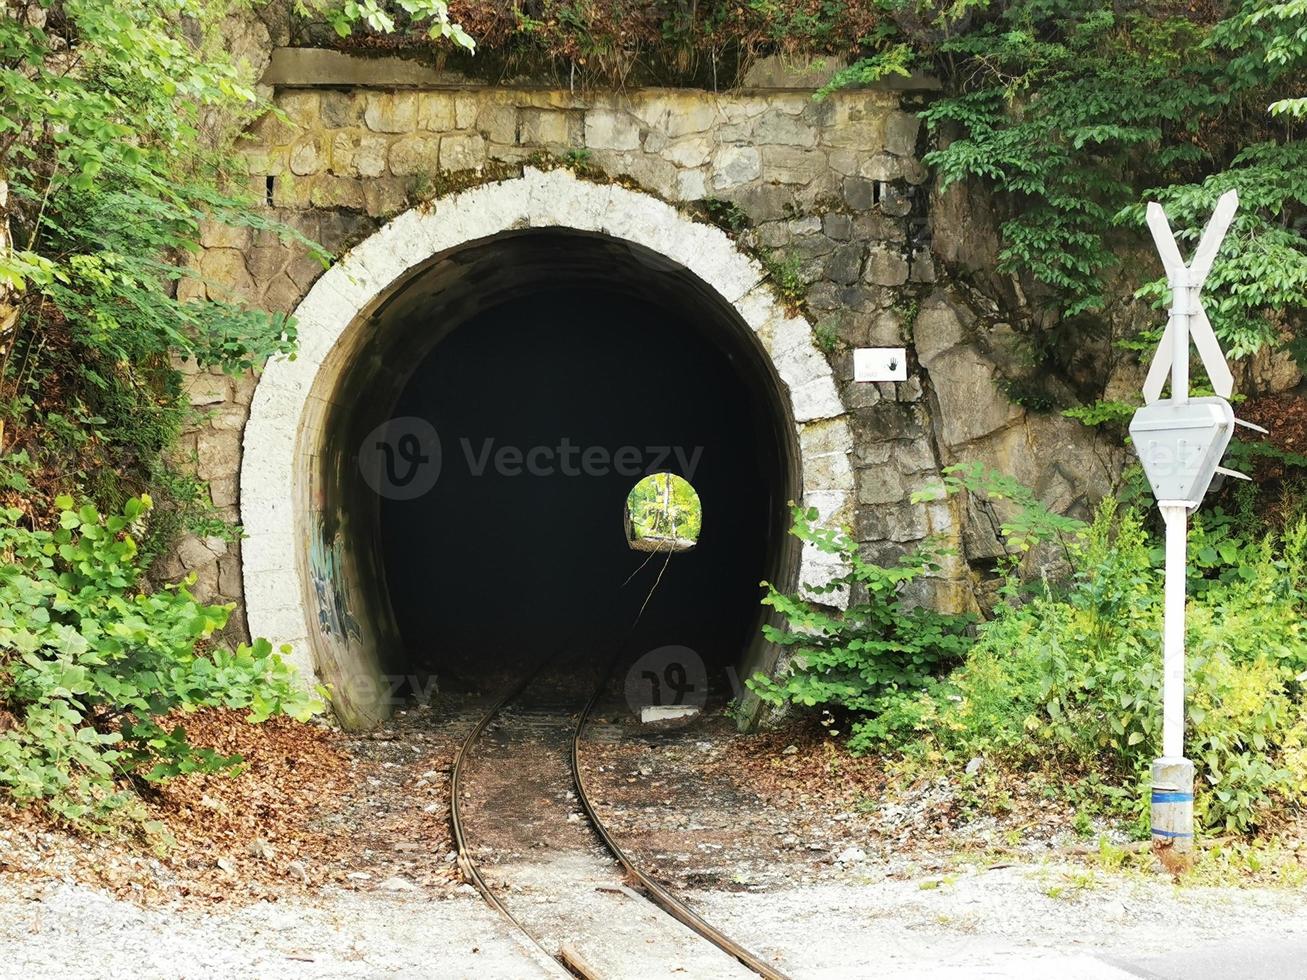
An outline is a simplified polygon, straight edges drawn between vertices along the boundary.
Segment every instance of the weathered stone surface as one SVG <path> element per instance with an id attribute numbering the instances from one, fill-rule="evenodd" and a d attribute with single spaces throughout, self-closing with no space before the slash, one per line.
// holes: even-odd
<path id="1" fill-rule="evenodd" d="M 850 208 L 859 211 L 869 210 L 876 204 L 875 189 L 875 182 L 866 179 L 857 177 L 849 177 L 844 180 L 842 185 L 844 199 Z"/>
<path id="2" fill-rule="evenodd" d="M 396 92 L 398 93 L 372 93 L 368 95 L 364 118 L 368 128 L 374 132 L 389 133 L 404 133 L 413 131 L 416 127 L 418 98 L 415 93 Z"/>
<path id="3" fill-rule="evenodd" d="M 939 405 L 941 438 L 946 447 L 955 448 L 993 432 L 1019 419 L 1023 413 L 999 388 L 992 365 L 972 348 L 964 345 L 946 350 L 932 357 L 929 367 L 930 379 Z"/>
<path id="4" fill-rule="evenodd" d="M 907 261 L 898 249 L 881 245 L 874 245 L 869 251 L 866 265 L 865 278 L 867 282 L 882 286 L 900 286 L 907 281 L 909 272 Z"/>
<path id="5" fill-rule="evenodd" d="M 243 253 L 237 249 L 223 248 L 205 249 L 200 259 L 200 271 L 206 282 L 207 291 L 209 298 L 220 298 L 232 301 L 247 301 L 254 298 L 254 282 L 246 267 Z"/>
<path id="6" fill-rule="evenodd" d="M 314 136 L 302 139 L 291 148 L 289 159 L 289 165 L 292 173 L 302 176 L 316 174 L 324 168 L 324 158 L 319 137 Z"/>
<path id="7" fill-rule="evenodd" d="M 363 125 L 366 102 L 366 95 L 355 92 L 327 91 L 320 95 L 320 108 L 322 123 L 331 128 L 351 128 Z"/>
<path id="8" fill-rule="evenodd" d="M 485 163 L 486 155 L 485 142 L 479 134 L 458 134 L 441 137 L 439 162 L 441 170 L 452 171 L 478 169 Z"/>
<path id="9" fill-rule="evenodd" d="M 549 146 L 554 145 L 573 146 L 579 141 L 574 136 L 573 115 L 563 111 L 528 108 L 521 110 L 519 128 L 519 139 L 522 144 Z"/>
<path id="10" fill-rule="evenodd" d="M 749 146 L 725 146 L 718 150 L 713 161 L 711 183 L 715 190 L 726 190 L 749 182 L 758 178 L 762 171 L 761 155 L 756 148 Z"/>
<path id="11" fill-rule="evenodd" d="M 491 104 L 480 106 L 476 113 L 476 128 L 491 142 L 511 145 L 517 143 L 517 127 L 518 111 L 516 106 L 509 104 Z M 461 100 L 456 104 L 457 124 L 459 129 L 467 129 L 467 124 L 464 120 L 463 104 Z"/>
<path id="12" fill-rule="evenodd" d="M 861 243 L 854 242 L 836 248 L 827 259 L 824 268 L 825 276 L 835 283 L 850 284 L 858 281 L 861 274 L 863 250 Z"/>
<path id="13" fill-rule="evenodd" d="M 966 331 L 961 306 L 950 301 L 946 293 L 937 289 L 923 302 L 913 327 L 913 338 L 917 355 L 922 364 L 928 368 L 938 354 L 963 342 Z"/>
<path id="14" fill-rule="evenodd" d="M 604 109 L 592 109 L 586 113 L 584 125 L 586 145 L 592 149 L 633 150 L 640 146 L 640 128 L 636 120 L 627 112 Z"/>
<path id="15" fill-rule="evenodd" d="M 896 111 L 886 116 L 884 134 L 884 146 L 887 152 L 899 156 L 912 156 L 915 151 L 917 139 L 920 128 L 920 119 L 916 114 Z"/>
<path id="16" fill-rule="evenodd" d="M 440 167 L 440 153 L 442 142 L 441 137 L 417 135 L 402 138 L 391 144 L 389 151 L 389 171 L 396 176 L 410 176 L 421 173 L 434 174 Z"/>
<path id="17" fill-rule="evenodd" d="M 316 178 L 310 186 L 309 201 L 314 207 L 333 208 L 362 209 L 364 205 L 364 198 L 362 186 L 358 181 L 344 177 L 323 175 Z"/>
<path id="18" fill-rule="evenodd" d="M 196 374 L 186 384 L 186 393 L 190 405 L 194 407 L 208 407 L 222 404 L 231 398 L 230 382 L 224 375 Z"/>
<path id="19" fill-rule="evenodd" d="M 417 125 L 420 129 L 432 132 L 441 133 L 456 129 L 456 110 L 454 94 L 446 92 L 429 92 L 419 94 Z"/>
<path id="20" fill-rule="evenodd" d="M 713 143 L 710 138 L 702 136 L 688 136 L 671 143 L 660 152 L 663 158 L 680 167 L 698 167 L 708 162 L 712 153 Z"/>
<path id="21" fill-rule="evenodd" d="M 814 128 L 798 117 L 774 109 L 766 112 L 754 123 L 752 133 L 754 142 L 761 145 L 773 144 L 797 147 L 814 147 L 818 141 Z"/>
<path id="22" fill-rule="evenodd" d="M 762 170 L 765 179 L 784 184 L 806 185 L 814 181 L 826 171 L 825 157 L 817 152 L 789 146 L 763 146 L 761 150 Z"/>
<path id="23" fill-rule="evenodd" d="M 851 216 L 838 212 L 829 212 L 822 217 L 822 231 L 827 237 L 839 241 L 848 240 L 853 234 L 853 225 Z"/>

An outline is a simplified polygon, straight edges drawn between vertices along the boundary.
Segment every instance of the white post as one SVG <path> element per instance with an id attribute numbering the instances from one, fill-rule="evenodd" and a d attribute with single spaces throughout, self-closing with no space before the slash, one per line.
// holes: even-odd
<path id="1" fill-rule="evenodd" d="M 1193 314 L 1195 303 L 1187 269 L 1182 267 L 1171 276 L 1172 302 L 1171 319 L 1175 332 L 1173 337 L 1171 379 L 1171 399 L 1176 404 L 1187 403 L 1189 395 L 1189 373 L 1190 319 Z"/>
<path id="2" fill-rule="evenodd" d="M 1184 759 L 1185 626 L 1187 523 L 1188 506 L 1183 503 L 1161 502 L 1159 506 L 1165 525 L 1165 565 L 1163 651 L 1163 761 L 1174 762 Z"/>

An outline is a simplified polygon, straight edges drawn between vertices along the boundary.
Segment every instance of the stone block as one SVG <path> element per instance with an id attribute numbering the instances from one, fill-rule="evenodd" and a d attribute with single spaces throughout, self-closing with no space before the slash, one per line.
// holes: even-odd
<path id="1" fill-rule="evenodd" d="M 320 136 L 309 136 L 298 141 L 290 148 L 289 159 L 289 166 L 292 173 L 301 176 L 317 174 L 325 167 L 326 155 L 323 151 Z"/>
<path id="2" fill-rule="evenodd" d="M 814 147 L 818 141 L 815 130 L 800 117 L 773 109 L 767 111 L 753 123 L 753 141 L 760 145 L 780 145 L 794 147 Z"/>
<path id="3" fill-rule="evenodd" d="M 761 149 L 762 171 L 768 181 L 792 185 L 809 185 L 826 171 L 825 155 L 819 151 L 787 146 L 763 146 Z"/>
<path id="4" fill-rule="evenodd" d="M 485 141 L 481 135 L 473 133 L 450 135 L 442 138 L 439 157 L 440 169 L 447 171 L 456 171 L 480 169 L 486 161 Z"/>
<path id="5" fill-rule="evenodd" d="M 418 128 L 430 132 L 443 133 L 457 128 L 455 97 L 451 92 L 425 92 L 419 94 L 417 121 Z"/>
<path id="6" fill-rule="evenodd" d="M 662 158 L 680 167 L 698 167 L 707 163 L 713 152 L 713 142 L 709 136 L 687 136 L 670 143 L 661 151 Z"/>
<path id="7" fill-rule="evenodd" d="M 705 176 L 702 170 L 684 170 L 677 174 L 676 183 L 676 199 L 680 201 L 690 201 L 701 200 L 707 196 L 707 190 Z"/>
<path id="8" fill-rule="evenodd" d="M 302 295 L 302 291 L 287 275 L 280 275 L 271 281 L 265 289 L 261 301 L 262 307 L 270 312 L 285 313 L 292 313 Z"/>
<path id="9" fill-rule="evenodd" d="M 847 241 L 852 237 L 853 229 L 853 224 L 851 216 L 838 212 L 829 212 L 822 216 L 822 232 L 828 237 L 837 241 Z"/>
<path id="10" fill-rule="evenodd" d="M 518 111 L 516 105 L 506 104 L 481 105 L 476 116 L 476 128 L 488 141 L 512 146 L 518 143 Z M 456 108 L 456 118 L 459 129 L 465 129 L 464 114 Z"/>
<path id="11" fill-rule="evenodd" d="M 327 127 L 341 129 L 358 127 L 364 124 L 364 116 L 367 97 L 364 93 L 326 90 L 320 94 L 321 123 Z"/>
<path id="12" fill-rule="evenodd" d="M 888 287 L 901 285 L 907 281 L 909 272 L 907 260 L 898 249 L 878 244 L 872 246 L 868 254 L 864 278 L 871 284 Z"/>
<path id="13" fill-rule="evenodd" d="M 862 243 L 852 242 L 836 248 L 827 258 L 823 267 L 826 277 L 835 283 L 848 284 L 857 282 L 860 277 L 862 268 L 863 248 Z"/>
<path id="14" fill-rule="evenodd" d="M 762 170 L 762 159 L 758 149 L 750 146 L 739 146 L 730 145 L 719 148 L 714 157 L 711 174 L 711 182 L 714 189 L 719 191 L 731 189 L 750 182 L 761 176 Z"/>
<path id="15" fill-rule="evenodd" d="M 361 210 L 365 207 L 361 182 L 352 178 L 328 175 L 322 175 L 314 179 L 309 194 L 309 201 L 314 207 L 325 208 L 343 208 Z"/>
<path id="16" fill-rule="evenodd" d="M 415 130 L 417 123 L 418 95 L 411 92 L 394 92 L 392 93 L 369 93 L 364 117 L 367 127 L 374 132 L 387 133 L 406 133 Z"/>
<path id="17" fill-rule="evenodd" d="M 363 184 L 366 211 L 369 215 L 377 217 L 389 217 L 403 210 L 408 204 L 406 181 L 400 178 L 375 178 Z"/>
<path id="18" fill-rule="evenodd" d="M 191 376 L 186 385 L 186 392 L 189 404 L 194 407 L 210 408 L 227 402 L 231 396 L 230 383 L 226 376 L 205 373 Z"/>
<path id="19" fill-rule="evenodd" d="M 284 115 L 291 126 L 298 130 L 315 130 L 321 125 L 320 96 L 318 92 L 305 90 L 287 90 L 277 94 L 275 103 Z"/>
<path id="20" fill-rule="evenodd" d="M 628 113 L 619 110 L 601 109 L 591 109 L 586 113 L 584 123 L 585 145 L 591 149 L 624 151 L 637 149 L 640 145 L 640 127 L 636 120 Z"/>
<path id="21" fill-rule="evenodd" d="M 842 185 L 842 191 L 844 200 L 848 206 L 856 211 L 868 211 L 876 204 L 875 182 L 859 177 L 844 178 Z"/>
<path id="22" fill-rule="evenodd" d="M 243 302 L 251 301 L 255 295 L 254 281 L 247 270 L 243 253 L 237 249 L 227 248 L 205 249 L 200 258 L 200 271 L 206 282 L 207 292 L 211 299 L 224 299 L 228 301 Z"/>
<path id="23" fill-rule="evenodd" d="M 923 303 L 913 326 L 913 342 L 919 361 L 928 368 L 938 354 L 961 343 L 965 336 L 966 328 L 957 309 L 948 299 L 944 292 L 936 290 Z"/>
<path id="24" fill-rule="evenodd" d="M 998 386 L 992 365 L 969 346 L 962 345 L 947 350 L 932 358 L 929 369 L 931 382 L 939 407 L 940 440 L 951 449 L 990 434 L 1021 418 L 1023 410 L 1011 402 Z"/>
<path id="25" fill-rule="evenodd" d="M 884 146 L 888 153 L 906 158 L 914 155 L 921 121 L 917 114 L 898 111 L 893 111 L 884 120 Z"/>
<path id="26" fill-rule="evenodd" d="M 389 171 L 393 176 L 404 177 L 420 174 L 433 174 L 441 167 L 440 154 L 442 143 L 442 137 L 422 135 L 401 137 L 390 145 L 388 157 Z"/>
<path id="27" fill-rule="evenodd" d="M 518 136 L 518 140 L 522 145 L 537 146 L 573 146 L 575 142 L 570 114 L 566 111 L 531 108 L 521 109 Z"/>

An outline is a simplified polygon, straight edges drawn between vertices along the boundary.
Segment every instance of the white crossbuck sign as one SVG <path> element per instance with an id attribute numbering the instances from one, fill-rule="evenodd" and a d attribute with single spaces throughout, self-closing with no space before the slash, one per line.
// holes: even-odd
<path id="1" fill-rule="evenodd" d="M 1172 381 L 1172 399 L 1183 400 L 1188 397 L 1188 340 L 1192 338 L 1217 396 L 1229 399 L 1233 388 L 1233 377 L 1199 298 L 1200 293 L 1238 206 L 1237 191 L 1231 190 L 1222 195 L 1201 237 L 1190 264 L 1186 267 L 1162 207 L 1154 201 L 1147 206 L 1147 222 L 1165 269 L 1173 297 L 1169 319 L 1143 387 L 1145 402 L 1151 404 L 1159 399 L 1169 373 Z"/>

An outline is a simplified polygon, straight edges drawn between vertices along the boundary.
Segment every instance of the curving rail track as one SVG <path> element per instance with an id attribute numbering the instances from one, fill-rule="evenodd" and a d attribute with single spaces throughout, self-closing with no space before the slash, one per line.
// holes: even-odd
<path id="1" fill-rule="evenodd" d="M 606 685 L 609 671 L 601 670 L 587 689 L 586 666 L 554 657 L 520 679 L 478 719 L 456 753 L 451 782 L 451 816 L 458 863 L 464 877 L 543 954 L 542 964 L 556 975 L 580 976 L 594 980 L 657 976 L 786 979 L 780 971 L 711 925 L 629 858 L 598 817 L 579 765 L 580 741 Z M 515 864 L 529 848 L 537 852 L 529 862 Z"/>

